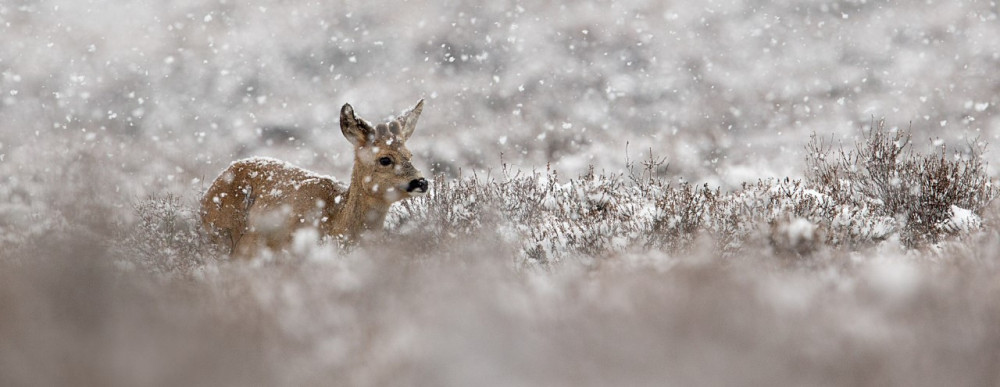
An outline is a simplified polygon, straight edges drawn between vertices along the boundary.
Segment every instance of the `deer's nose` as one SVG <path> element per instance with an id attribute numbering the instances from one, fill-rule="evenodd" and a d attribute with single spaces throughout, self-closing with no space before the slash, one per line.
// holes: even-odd
<path id="1" fill-rule="evenodd" d="M 422 178 L 418 178 L 410 181 L 406 190 L 408 192 L 412 192 L 417 191 L 423 193 L 427 192 L 428 188 L 428 183 L 426 179 Z"/>

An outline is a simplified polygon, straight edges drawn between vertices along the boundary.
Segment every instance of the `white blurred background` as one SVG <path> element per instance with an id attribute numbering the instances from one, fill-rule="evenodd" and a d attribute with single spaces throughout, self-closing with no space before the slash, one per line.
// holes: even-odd
<path id="1" fill-rule="evenodd" d="M 573 177 L 591 165 L 604 172 L 622 171 L 627 158 L 667 157 L 665 176 L 726 187 L 765 177 L 802 176 L 803 146 L 811 133 L 850 143 L 872 119 L 886 118 L 889 125 L 913 129 L 918 147 L 929 148 L 931 138 L 959 148 L 976 138 L 992 142 L 997 137 L 998 67 L 1000 60 L 1000 22 L 995 1 L 690 1 L 482 2 L 445 0 L 433 2 L 331 1 L 187 1 L 44 0 L 0 3 L 0 96 L 0 169 L 2 178 L 33 175 L 35 168 L 54 168 L 70 153 L 86 151 L 102 169 L 126 173 L 120 187 L 127 195 L 198 190 L 230 161 L 249 155 L 271 155 L 345 178 L 351 161 L 338 129 L 338 107 L 349 101 L 368 120 L 379 120 L 407 108 L 421 97 L 429 101 L 411 146 L 422 169 L 448 174 L 498 168 L 501 160 L 521 169 L 552 167 Z"/>

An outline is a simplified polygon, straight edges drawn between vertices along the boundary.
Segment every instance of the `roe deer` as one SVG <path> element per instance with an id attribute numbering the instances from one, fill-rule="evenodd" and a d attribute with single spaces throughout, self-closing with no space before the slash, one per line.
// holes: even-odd
<path id="1" fill-rule="evenodd" d="M 411 163 L 411 153 L 404 145 L 413 132 L 424 103 L 421 99 L 414 107 L 386 123 L 375 126 L 356 116 L 351 104 L 344 104 L 339 115 L 342 134 L 354 145 L 354 164 L 349 188 L 335 180 L 275 159 L 252 158 L 235 161 L 215 180 L 201 201 L 201 215 L 204 228 L 227 242 L 234 256 L 249 257 L 263 247 L 278 251 L 289 244 L 295 231 L 304 227 L 316 227 L 321 235 L 356 240 L 363 231 L 381 229 L 389 207 L 393 202 L 427 193 L 428 183 Z"/>

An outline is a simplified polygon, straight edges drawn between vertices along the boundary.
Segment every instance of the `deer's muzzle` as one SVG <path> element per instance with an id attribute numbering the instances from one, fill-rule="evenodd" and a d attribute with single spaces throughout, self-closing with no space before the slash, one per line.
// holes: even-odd
<path id="1" fill-rule="evenodd" d="M 410 181 L 407 187 L 406 191 L 409 193 L 415 193 L 419 194 L 426 193 L 428 189 L 428 183 L 426 179 L 422 178 L 418 178 Z"/>

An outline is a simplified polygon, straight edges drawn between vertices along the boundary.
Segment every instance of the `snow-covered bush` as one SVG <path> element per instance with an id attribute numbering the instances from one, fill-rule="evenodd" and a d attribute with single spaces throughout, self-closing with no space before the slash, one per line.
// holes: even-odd
<path id="1" fill-rule="evenodd" d="M 180 198 L 172 195 L 161 197 L 153 197 L 134 203 L 134 210 L 137 220 L 134 224 L 120 225 L 113 247 L 117 265 L 125 269 L 141 268 L 151 272 L 170 275 L 177 274 L 190 274 L 195 267 L 214 261 L 223 256 L 227 249 L 221 245 L 213 242 L 210 236 L 200 227 L 199 210 L 183 203 Z"/>
<path id="2" fill-rule="evenodd" d="M 890 217 L 897 220 L 901 240 L 910 247 L 939 241 L 941 237 L 959 229 L 968 231 L 972 214 L 978 216 L 1000 193 L 995 182 L 987 175 L 985 163 L 981 156 L 985 149 L 983 144 L 970 144 L 965 152 L 950 154 L 944 145 L 940 145 L 940 152 L 924 154 L 913 151 L 910 134 L 901 129 L 887 129 L 883 119 L 872 125 L 865 138 L 857 143 L 854 150 L 840 150 L 831 155 L 830 148 L 815 136 L 809 146 L 810 152 L 807 163 L 810 167 L 808 181 L 839 204 L 872 209 L 877 216 Z M 964 226 L 948 226 L 957 222 Z"/>

